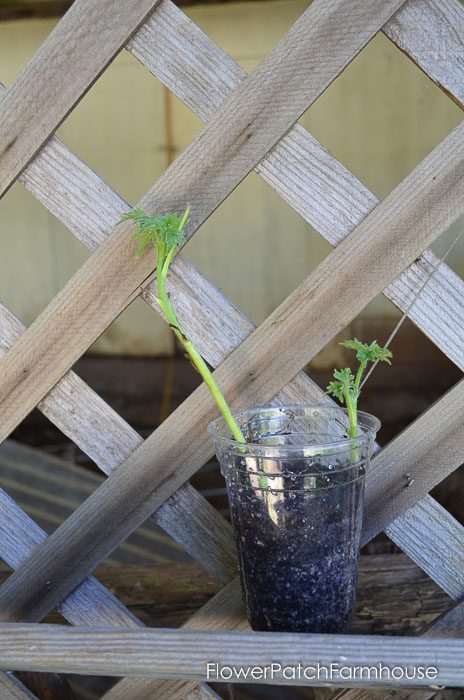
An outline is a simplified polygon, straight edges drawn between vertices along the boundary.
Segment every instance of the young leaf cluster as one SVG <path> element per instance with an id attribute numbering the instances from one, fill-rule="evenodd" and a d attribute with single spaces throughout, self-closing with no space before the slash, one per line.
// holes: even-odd
<path id="1" fill-rule="evenodd" d="M 330 382 L 327 388 L 327 393 L 337 398 L 342 403 L 346 404 L 350 422 L 350 436 L 355 437 L 358 433 L 358 429 L 357 410 L 362 378 L 369 362 L 383 361 L 391 365 L 392 353 L 388 348 L 380 346 L 375 339 L 369 345 L 355 338 L 339 343 L 344 347 L 355 351 L 359 365 L 355 375 L 350 367 L 333 371 L 334 380 Z"/>
<path id="2" fill-rule="evenodd" d="M 159 248 L 164 248 L 166 255 L 179 246 L 184 242 L 185 236 L 183 229 L 188 217 L 189 211 L 188 207 L 181 217 L 176 213 L 169 213 L 152 217 L 148 216 L 141 208 L 137 208 L 123 215 L 121 221 L 131 220 L 135 222 L 136 226 L 136 232 L 134 237 L 138 242 L 136 253 L 140 256 L 150 247 L 154 247 L 157 252 Z"/>

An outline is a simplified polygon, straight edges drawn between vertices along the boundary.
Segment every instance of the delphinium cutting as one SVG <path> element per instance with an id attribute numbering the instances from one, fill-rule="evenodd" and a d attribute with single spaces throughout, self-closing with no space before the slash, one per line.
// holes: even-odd
<path id="1" fill-rule="evenodd" d="M 349 437 L 356 437 L 358 434 L 358 401 L 361 389 L 361 384 L 364 374 L 369 362 L 386 362 L 391 365 L 392 353 L 388 348 L 380 346 L 375 339 L 369 345 L 355 338 L 339 343 L 344 347 L 356 351 L 356 359 L 360 362 L 356 374 L 348 367 L 339 370 L 335 369 L 333 374 L 334 378 L 327 387 L 327 393 L 337 398 L 343 404 L 345 402 L 349 418 Z"/>
<path id="2" fill-rule="evenodd" d="M 136 254 L 140 256 L 152 248 L 156 251 L 156 276 L 157 294 L 156 299 L 169 325 L 185 350 L 187 355 L 205 382 L 217 404 L 227 424 L 234 439 L 238 442 L 246 442 L 245 438 L 230 409 L 212 373 L 200 353 L 183 331 L 170 300 L 170 296 L 166 288 L 166 281 L 170 266 L 177 250 L 185 239 L 184 228 L 189 215 L 189 207 L 181 216 L 176 213 L 169 213 L 152 217 L 148 216 L 142 209 L 138 208 L 126 213 L 120 221 L 133 221 L 136 225 L 136 231 L 134 237 L 138 242 Z"/>

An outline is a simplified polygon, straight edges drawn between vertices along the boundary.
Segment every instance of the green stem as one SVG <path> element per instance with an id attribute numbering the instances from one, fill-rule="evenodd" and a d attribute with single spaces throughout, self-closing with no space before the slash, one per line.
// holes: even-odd
<path id="1" fill-rule="evenodd" d="M 357 417 L 357 397 L 350 390 L 349 381 L 344 384 L 344 393 L 350 424 L 348 434 L 350 438 L 356 437 L 358 432 Z M 352 446 L 350 453 L 350 457 L 353 464 L 357 462 L 357 449 Z"/>
<path id="2" fill-rule="evenodd" d="M 189 357 L 201 376 L 210 391 L 218 406 L 233 436 L 236 441 L 245 443 L 246 439 L 234 418 L 230 409 L 214 377 L 207 365 L 200 354 L 182 331 L 174 309 L 171 304 L 165 285 L 167 273 L 174 254 L 174 248 L 165 257 L 165 250 L 161 245 L 158 251 L 157 284 L 158 297 L 160 305 L 169 324 L 185 349 Z"/>
<path id="3" fill-rule="evenodd" d="M 357 402 L 355 397 L 351 393 L 349 389 L 348 385 L 346 385 L 344 390 L 347 409 L 350 423 L 349 432 L 349 437 L 356 437 L 358 432 L 357 415 Z"/>
<path id="4" fill-rule="evenodd" d="M 354 384 L 353 392 L 356 398 L 356 403 L 359 397 L 361 380 L 364 372 L 367 365 L 367 360 L 361 360 L 356 376 Z"/>

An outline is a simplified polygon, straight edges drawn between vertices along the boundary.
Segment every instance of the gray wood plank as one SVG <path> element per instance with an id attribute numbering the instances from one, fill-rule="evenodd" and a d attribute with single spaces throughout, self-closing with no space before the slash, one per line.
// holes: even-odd
<path id="1" fill-rule="evenodd" d="M 117 0 L 101 0 L 96 4 L 90 0 L 76 0 L 0 101 L 0 122 L 2 126 L 0 138 L 0 196 L 4 194 L 40 148 L 50 137 L 103 71 L 156 4 L 157 0 L 134 0 L 125 8 L 124 21 L 121 21 L 120 5 Z"/>
<path id="2" fill-rule="evenodd" d="M 106 628 L 82 628 L 23 623 L 14 625 L 0 624 L 0 666 L 19 670 L 24 668 L 41 671 L 152 677 L 203 681 L 207 680 L 207 663 L 213 661 L 220 665 L 247 669 L 251 664 L 264 667 L 277 662 L 280 666 L 272 678 L 240 677 L 236 682 L 245 682 L 284 685 L 320 685 L 313 668 L 317 659 L 321 665 L 330 667 L 333 663 L 331 685 L 399 687 L 398 679 L 358 673 L 358 677 L 348 680 L 342 668 L 358 666 L 379 667 L 379 658 L 384 666 L 404 668 L 406 658 L 409 667 L 430 668 L 433 677 L 403 677 L 400 682 L 403 687 L 428 687 L 432 685 L 464 686 L 464 640 L 420 637 L 406 637 L 296 634 L 236 631 L 226 632 L 191 630 L 149 629 L 137 630 Z M 304 648 L 303 666 L 309 665 L 308 672 L 289 678 L 285 676 L 282 668 L 298 664 Z"/>

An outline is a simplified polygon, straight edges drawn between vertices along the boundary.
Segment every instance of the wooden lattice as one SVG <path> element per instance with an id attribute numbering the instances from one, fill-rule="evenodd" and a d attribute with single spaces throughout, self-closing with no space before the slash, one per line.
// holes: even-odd
<path id="1" fill-rule="evenodd" d="M 76 629 L 0 624 L 0 657 L 3 668 L 146 675 L 154 678 L 124 678 L 104 698 L 216 698 L 204 680 L 204 655 L 234 663 L 298 660 L 302 652 L 302 636 L 257 635 L 246 631 L 235 572 L 235 557 L 230 526 L 186 481 L 213 453 L 205 427 L 217 412 L 205 386 L 200 387 L 145 441 L 69 368 L 114 319 L 139 294 L 158 311 L 149 291 L 153 276 L 151 257 L 135 259 L 128 225 L 112 228 L 129 205 L 52 134 L 123 45 L 207 123 L 203 130 L 139 202 L 150 213 L 191 206 L 190 237 L 250 171 L 254 170 L 336 248 L 258 329 L 180 254 L 171 268 L 170 291 L 183 326 L 211 365 L 234 409 L 269 402 L 331 401 L 300 369 L 380 291 L 404 311 L 438 260 L 427 247 L 463 209 L 463 125 L 458 126 L 382 203 L 302 127 L 294 123 L 380 29 L 460 105 L 464 97 L 464 10 L 458 0 L 315 0 L 256 71 L 249 76 L 169 0 L 135 0 L 122 6 L 117 0 L 77 0 L 0 101 L 0 189 L 3 194 L 17 178 L 94 253 L 27 331 L 8 309 L 0 305 L 0 435 L 3 440 L 36 405 L 108 475 L 108 479 L 49 539 L 4 491 L 0 491 L 0 555 L 15 571 L 0 588 L 0 615 L 4 623 L 37 623 L 56 606 Z M 464 530 L 427 492 L 462 463 L 464 454 L 464 382 L 460 382 L 374 458 L 367 482 L 364 542 L 383 530 L 456 601 L 464 596 Z M 180 630 L 141 630 L 142 623 L 90 574 L 99 562 L 150 515 L 204 567 L 228 585 Z M 464 685 L 463 642 L 444 638 L 464 633 L 464 606 L 457 603 L 425 638 L 382 639 L 374 637 L 304 637 L 304 654 L 324 662 L 343 653 L 348 662 L 366 661 L 434 663 L 440 667 L 440 683 Z M 443 262 L 409 313 L 415 324 L 455 363 L 464 370 L 464 283 Z M 11 675 L 0 675 L 1 698 L 31 698 L 32 694 Z M 360 697 L 364 691 L 350 690 L 343 695 Z"/>

